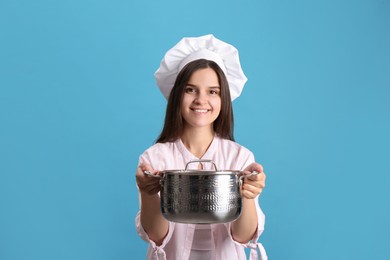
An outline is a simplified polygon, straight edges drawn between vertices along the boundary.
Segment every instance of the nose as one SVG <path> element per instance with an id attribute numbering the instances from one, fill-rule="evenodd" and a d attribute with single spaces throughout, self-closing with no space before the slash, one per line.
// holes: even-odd
<path id="1" fill-rule="evenodd" d="M 203 104 L 207 103 L 207 98 L 208 98 L 207 94 L 201 91 L 199 92 L 198 93 L 194 101 L 197 104 Z"/>

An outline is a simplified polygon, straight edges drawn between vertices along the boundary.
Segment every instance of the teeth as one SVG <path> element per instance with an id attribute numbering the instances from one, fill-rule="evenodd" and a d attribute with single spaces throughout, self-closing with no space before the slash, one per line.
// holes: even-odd
<path id="1" fill-rule="evenodd" d="M 195 112 L 200 113 L 205 113 L 209 110 L 194 109 Z"/>

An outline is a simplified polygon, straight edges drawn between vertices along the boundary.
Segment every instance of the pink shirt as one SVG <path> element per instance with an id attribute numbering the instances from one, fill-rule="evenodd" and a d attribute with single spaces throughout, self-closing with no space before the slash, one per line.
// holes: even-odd
<path id="1" fill-rule="evenodd" d="M 185 224 L 169 222 L 169 231 L 162 244 L 158 246 L 150 239 L 141 225 L 140 218 L 140 212 L 138 212 L 135 221 L 138 234 L 144 240 L 149 243 L 147 255 L 148 260 L 172 259 L 185 260 L 189 259 L 196 224 Z M 252 240 L 247 244 L 241 244 L 233 240 L 230 230 L 231 223 L 215 224 L 211 225 L 212 240 L 215 247 L 215 259 L 226 260 L 240 260 L 247 259 L 243 247 L 251 247 L 250 259 L 258 259 L 257 248 L 260 252 L 261 260 L 266 260 L 267 258 L 265 251 L 261 243 L 256 243 L 264 228 L 265 217 L 258 204 L 258 199 L 255 199 L 256 208 L 258 219 L 258 224 L 257 231 Z M 148 149 L 140 156 L 139 163 L 143 162 L 151 165 L 154 170 L 171 170 L 184 169 L 188 161 L 199 159 L 189 152 L 179 138 L 176 142 L 158 143 L 152 146 Z M 242 170 L 255 161 L 253 153 L 244 147 L 232 141 L 215 137 L 207 151 L 201 159 L 210 159 L 215 163 L 219 170 Z M 203 163 L 203 169 L 208 170 L 214 170 L 214 166 L 209 163 Z M 189 164 L 189 169 L 197 168 L 197 163 Z"/>

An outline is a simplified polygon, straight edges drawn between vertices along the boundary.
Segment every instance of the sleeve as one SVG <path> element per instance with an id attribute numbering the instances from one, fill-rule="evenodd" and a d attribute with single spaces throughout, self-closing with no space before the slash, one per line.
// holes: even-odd
<path id="1" fill-rule="evenodd" d="M 257 247 L 260 252 L 261 260 L 266 260 L 267 256 L 263 247 L 261 243 L 257 243 L 264 229 L 265 223 L 265 216 L 263 212 L 260 207 L 258 200 L 260 199 L 258 195 L 255 199 L 255 204 L 257 216 L 258 223 L 256 232 L 252 238 L 248 243 L 244 244 L 238 242 L 233 239 L 231 231 L 231 226 L 232 222 L 226 223 L 224 224 L 228 232 L 230 239 L 236 244 L 251 249 L 250 255 L 250 259 L 257 259 Z M 248 151 L 249 153 L 245 156 L 239 158 L 242 159 L 242 166 L 241 170 L 245 169 L 249 165 L 256 161 L 252 152 Z"/>
<path id="2" fill-rule="evenodd" d="M 164 248 L 170 240 L 173 234 L 174 228 L 175 230 L 175 225 L 173 222 L 169 222 L 168 231 L 168 232 L 161 245 L 157 246 L 154 241 L 150 239 L 147 233 L 142 226 L 140 218 L 141 209 L 140 211 L 140 208 L 135 218 L 135 223 L 137 232 L 141 239 L 148 243 L 149 243 L 148 258 L 149 259 L 166 259 L 166 255 L 164 249 Z M 138 165 L 141 163 L 147 163 L 151 165 L 154 169 L 154 163 L 153 165 L 154 160 L 151 160 L 151 155 L 147 150 L 139 157 L 139 161 Z M 138 189 L 139 203 L 139 208 L 141 204 L 141 197 Z"/>
<path id="3" fill-rule="evenodd" d="M 231 233 L 231 226 L 232 222 L 229 222 L 224 224 L 228 232 L 230 239 L 235 242 L 234 243 L 245 246 L 246 248 L 251 243 L 257 243 L 257 242 L 261 235 L 264 230 L 265 220 L 265 216 L 260 207 L 258 201 L 258 196 L 255 202 L 256 209 L 258 222 L 257 229 L 253 237 L 250 242 L 246 244 L 242 244 L 234 240 Z"/>
<path id="4" fill-rule="evenodd" d="M 141 224 L 140 217 L 140 211 L 139 211 L 136 216 L 135 220 L 136 228 L 137 232 L 141 239 L 148 243 L 149 243 L 148 258 L 149 259 L 166 259 L 166 256 L 164 248 L 170 240 L 172 236 L 175 224 L 173 222 L 169 222 L 168 232 L 161 245 L 157 246 L 154 241 L 150 239 L 146 232 L 143 228 Z"/>

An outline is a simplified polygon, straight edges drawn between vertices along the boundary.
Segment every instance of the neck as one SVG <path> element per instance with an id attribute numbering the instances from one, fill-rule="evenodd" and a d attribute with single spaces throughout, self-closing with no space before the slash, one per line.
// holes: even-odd
<path id="1" fill-rule="evenodd" d="M 181 135 L 181 139 L 183 143 L 190 152 L 198 158 L 202 158 L 202 157 L 206 152 L 208 148 L 213 140 L 215 134 L 213 130 L 213 129 L 208 128 L 194 129 L 190 129 L 186 128 L 182 136 Z"/>

